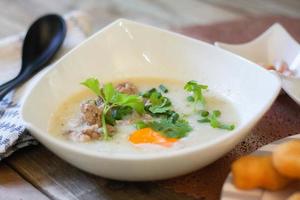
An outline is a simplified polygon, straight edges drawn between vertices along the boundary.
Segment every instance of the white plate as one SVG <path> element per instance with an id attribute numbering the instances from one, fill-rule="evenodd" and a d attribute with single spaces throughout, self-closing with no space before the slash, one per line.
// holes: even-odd
<path id="1" fill-rule="evenodd" d="M 218 42 L 215 43 L 215 45 L 221 48 L 225 49 L 241 56 L 256 63 L 261 64 L 270 65 L 274 65 L 279 62 L 283 61 L 287 63 L 290 70 L 294 71 L 294 77 L 288 77 L 278 74 L 282 80 L 282 87 L 291 98 L 293 98 L 300 106 L 300 46 L 297 42 L 280 24 L 276 23 L 267 30 L 262 34 L 253 40 L 249 42 L 241 44 L 229 44 Z"/>
<path id="2" fill-rule="evenodd" d="M 233 185 L 232 180 L 232 174 L 230 173 L 227 178 L 223 186 L 222 191 L 221 200 L 242 200 L 240 199 L 247 200 L 281 200 L 286 199 L 292 194 L 300 190 L 300 183 L 295 184 L 295 183 L 289 185 L 289 187 L 285 188 L 285 189 L 274 192 L 269 191 L 260 189 L 250 190 L 242 190 L 238 189 Z M 274 149 L 279 145 L 285 142 L 293 140 L 300 139 L 300 134 L 297 134 L 274 142 L 262 147 L 253 153 L 254 154 L 262 155 L 261 154 L 267 155 L 265 154 L 271 154 Z"/>
<path id="3" fill-rule="evenodd" d="M 22 117 L 29 131 L 44 145 L 63 159 L 79 168 L 94 174 L 115 179 L 128 180 L 152 180 L 163 179 L 185 174 L 198 169 L 214 161 L 229 151 L 242 139 L 246 136 L 249 131 L 270 107 L 280 91 L 280 81 L 278 77 L 247 60 L 209 44 L 177 34 L 149 26 L 122 19 L 111 24 L 98 32 L 62 58 L 38 80 L 34 87 L 28 92 L 21 110 Z M 184 81 L 193 80 L 209 85 L 210 89 L 226 97 L 232 102 L 240 117 L 240 121 L 234 130 L 209 141 L 201 142 L 201 144 L 174 151 L 136 155 L 120 153 L 112 153 L 98 152 L 82 148 L 58 139 L 47 132 L 48 122 L 51 114 L 64 99 L 82 89 L 79 82 L 91 76 L 101 78 L 101 81 L 111 81 L 115 79 L 123 79 L 135 77 L 151 77 L 176 79 Z"/>

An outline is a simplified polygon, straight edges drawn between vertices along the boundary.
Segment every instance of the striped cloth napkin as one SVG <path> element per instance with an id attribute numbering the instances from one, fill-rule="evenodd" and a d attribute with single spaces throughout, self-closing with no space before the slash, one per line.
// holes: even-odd
<path id="1" fill-rule="evenodd" d="M 37 142 L 26 130 L 21 120 L 19 111 L 22 97 L 26 88 L 30 87 L 37 78 L 44 71 L 41 71 L 32 79 L 20 87 L 6 95 L 2 101 L 0 101 L 0 161 L 14 152 L 19 149 L 30 145 L 37 144 Z M 16 76 L 20 70 L 21 62 L 21 51 L 24 35 L 24 33 L 0 40 L 0 84 L 2 84 Z M 74 11 L 64 16 L 67 24 L 67 33 L 66 38 L 61 48 L 53 60 L 55 60 L 63 55 L 85 39 L 90 33 L 91 29 L 89 17 L 85 13 L 78 11 Z"/>

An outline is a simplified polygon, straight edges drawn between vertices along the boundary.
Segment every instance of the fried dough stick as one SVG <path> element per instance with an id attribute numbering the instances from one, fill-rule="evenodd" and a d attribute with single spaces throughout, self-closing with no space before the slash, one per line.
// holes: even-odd
<path id="1" fill-rule="evenodd" d="M 280 189 L 284 187 L 289 183 L 289 179 L 279 174 L 273 166 L 272 159 L 271 155 L 267 156 L 256 156 L 251 155 L 245 156 L 237 160 L 232 164 L 232 168 L 233 180 L 236 187 L 242 189 L 248 189 L 261 188 L 271 190 L 276 190 Z"/>
<path id="2" fill-rule="evenodd" d="M 287 200 L 300 200 L 300 192 L 295 192 L 297 193 L 292 194 Z"/>
<path id="3" fill-rule="evenodd" d="M 288 142 L 281 144 L 278 148 L 277 147 L 273 153 L 273 162 L 274 166 L 278 172 L 285 176 L 290 177 L 288 178 L 300 179 L 300 140 L 296 140 Z"/>

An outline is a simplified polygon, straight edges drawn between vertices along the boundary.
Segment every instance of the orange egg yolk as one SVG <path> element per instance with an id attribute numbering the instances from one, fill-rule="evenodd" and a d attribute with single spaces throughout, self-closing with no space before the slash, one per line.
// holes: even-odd
<path id="1" fill-rule="evenodd" d="M 132 143 L 137 144 L 147 143 L 161 145 L 166 147 L 170 147 L 179 139 L 173 138 L 168 138 L 150 128 L 144 128 L 134 131 L 129 137 L 129 139 Z"/>

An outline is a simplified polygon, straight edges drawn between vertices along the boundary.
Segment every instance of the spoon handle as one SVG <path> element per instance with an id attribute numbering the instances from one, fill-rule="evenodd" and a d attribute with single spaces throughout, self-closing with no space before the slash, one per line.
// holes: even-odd
<path id="1" fill-rule="evenodd" d="M 13 89 L 18 86 L 25 81 L 30 78 L 32 74 L 31 70 L 27 70 L 29 71 L 26 71 L 16 78 L 5 84 L 6 85 L 1 86 L 0 91 L 0 101 L 4 98 L 7 93 L 8 93 Z"/>
<path id="2" fill-rule="evenodd" d="M 2 91 L 4 89 L 11 83 L 16 79 L 18 79 L 16 78 L 20 75 L 17 75 L 16 77 L 8 81 L 1 85 L 0 86 L 0 91 Z"/>

